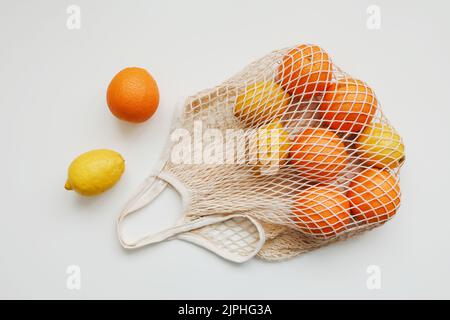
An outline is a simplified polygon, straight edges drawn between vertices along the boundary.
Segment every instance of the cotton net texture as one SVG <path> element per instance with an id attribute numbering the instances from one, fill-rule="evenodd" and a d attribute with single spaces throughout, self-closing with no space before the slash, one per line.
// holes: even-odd
<path id="1" fill-rule="evenodd" d="M 189 204 L 185 214 L 190 221 L 210 215 L 224 215 L 239 214 L 257 219 L 263 225 L 266 235 L 266 242 L 258 254 L 262 258 L 274 260 L 290 257 L 360 233 L 383 224 L 395 214 L 400 204 L 399 170 L 405 159 L 402 139 L 383 114 L 375 92 L 366 83 L 347 74 L 334 64 L 327 52 L 318 46 L 306 44 L 275 51 L 250 64 L 236 75 L 214 88 L 202 91 L 187 99 L 172 132 L 168 158 L 163 170 L 178 178 L 189 191 Z"/>

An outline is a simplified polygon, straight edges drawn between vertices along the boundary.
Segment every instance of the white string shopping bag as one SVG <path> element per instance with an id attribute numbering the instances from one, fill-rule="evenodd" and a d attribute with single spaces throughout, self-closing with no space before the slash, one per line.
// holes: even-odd
<path id="1" fill-rule="evenodd" d="M 203 91 L 187 99 L 173 128 L 160 169 L 149 178 L 119 217 L 118 230 L 122 245 L 127 248 L 134 248 L 173 238 L 183 239 L 205 247 L 232 261 L 243 262 L 256 255 L 269 260 L 277 260 L 293 256 L 354 235 L 383 224 L 397 212 L 400 204 L 399 170 L 405 159 L 402 139 L 383 114 L 375 93 L 366 83 L 347 74 L 337 67 L 323 49 L 315 45 L 301 45 L 275 51 L 252 63 L 236 75 L 215 88 Z M 168 183 L 182 195 L 184 206 L 183 214 L 175 227 L 130 243 L 123 240 L 121 224 L 126 216 L 148 204 Z"/>

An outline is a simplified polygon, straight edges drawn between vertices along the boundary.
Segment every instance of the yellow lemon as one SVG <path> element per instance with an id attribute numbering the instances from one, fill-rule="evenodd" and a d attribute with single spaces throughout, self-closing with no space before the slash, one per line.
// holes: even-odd
<path id="1" fill-rule="evenodd" d="M 80 194 L 87 196 L 91 196 L 99 194 L 109 189 L 120 179 L 125 167 L 124 160 L 120 154 L 114 151 L 105 149 L 99 149 L 86 152 L 77 157 L 71 164 L 68 170 L 68 177 L 64 188 L 68 190 L 73 190 Z"/>
<path id="2" fill-rule="evenodd" d="M 367 126 L 360 134 L 357 140 L 357 146 L 367 163 L 378 168 L 388 167 L 393 169 L 399 166 L 403 161 L 405 156 L 404 153 L 404 145 L 400 136 L 390 124 L 380 123 L 374 123 L 374 124 Z"/>
<path id="3" fill-rule="evenodd" d="M 258 156 L 257 163 L 257 167 L 262 174 L 274 173 L 284 164 L 286 163 L 289 153 L 290 142 L 288 133 L 284 128 L 279 119 L 278 119 L 268 124 L 258 128 L 258 133 L 257 144 L 258 148 L 257 152 Z"/>
<path id="4" fill-rule="evenodd" d="M 289 99 L 289 94 L 283 91 L 283 89 L 272 81 L 262 81 L 251 84 L 245 88 L 245 91 L 237 97 L 234 109 L 234 115 L 241 121 L 250 126 L 262 124 L 269 122 L 282 115 L 287 110 Z"/>

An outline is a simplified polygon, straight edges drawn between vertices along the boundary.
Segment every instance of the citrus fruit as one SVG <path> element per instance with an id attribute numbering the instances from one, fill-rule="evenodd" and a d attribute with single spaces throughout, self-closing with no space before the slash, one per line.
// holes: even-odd
<path id="1" fill-rule="evenodd" d="M 351 213 L 356 220 L 368 223 L 384 222 L 395 214 L 400 202 L 400 189 L 398 179 L 393 175 L 387 171 L 373 168 L 369 168 L 358 174 L 351 182 L 349 188 L 348 197 L 351 203 Z"/>
<path id="2" fill-rule="evenodd" d="M 68 170 L 68 177 L 65 186 L 66 190 L 73 190 L 82 195 L 90 196 L 99 194 L 109 189 L 120 179 L 125 167 L 124 160 L 120 154 L 114 151 L 105 149 L 97 149 L 82 154 L 72 161 Z"/>
<path id="3" fill-rule="evenodd" d="M 372 89 L 363 82 L 352 78 L 345 78 L 329 85 L 321 103 L 319 109 L 325 122 L 330 128 L 344 132 L 349 132 L 353 133 L 360 132 L 372 120 L 377 108 L 377 100 Z"/>
<path id="4" fill-rule="evenodd" d="M 159 103 L 159 92 L 157 84 L 149 72 L 142 68 L 134 67 L 130 67 L 122 70 L 114 76 L 109 85 L 107 91 L 107 103 L 111 112 L 119 119 L 135 123 L 143 122 L 150 118 L 156 111 Z"/>
<path id="5" fill-rule="evenodd" d="M 279 119 L 276 120 L 268 124 L 258 128 L 258 167 L 261 173 L 265 173 L 276 172 L 280 166 L 286 163 L 289 155 L 289 150 L 290 142 L 288 133 L 284 128 Z"/>
<path id="6" fill-rule="evenodd" d="M 246 87 L 244 92 L 237 97 L 234 109 L 234 115 L 241 121 L 247 125 L 250 126 L 262 124 L 269 122 L 282 115 L 287 108 L 289 100 L 289 95 L 282 90 L 278 85 L 271 81 L 262 81 L 260 82 L 252 83 Z"/>
<path id="7" fill-rule="evenodd" d="M 404 158 L 404 145 L 400 136 L 391 125 L 384 123 L 375 123 L 365 127 L 363 131 L 359 135 L 356 142 L 357 147 L 365 161 L 367 163 L 378 168 L 382 168 L 387 167 L 393 169 L 399 166 Z"/>
<path id="8" fill-rule="evenodd" d="M 351 217 L 349 212 L 350 204 L 347 197 L 335 187 L 318 185 L 310 187 L 300 192 L 295 198 L 292 212 L 295 214 L 295 223 L 301 229 L 303 233 L 310 234 L 325 238 L 331 238 L 344 231 L 351 222 Z"/>
<path id="9" fill-rule="evenodd" d="M 327 53 L 320 47 L 316 45 L 307 45 L 303 44 L 289 51 L 284 57 L 278 69 L 278 74 L 277 78 L 280 82 L 282 87 L 293 96 L 298 96 L 302 99 L 309 99 L 317 94 L 324 93 L 328 84 L 332 78 L 332 63 Z"/>
<path id="10" fill-rule="evenodd" d="M 345 147 L 341 140 L 336 134 L 329 130 L 322 128 L 308 128 L 303 131 L 291 142 L 290 153 L 291 164 L 298 169 L 305 178 L 317 181 L 329 181 L 334 179 L 345 169 L 348 157 Z"/>

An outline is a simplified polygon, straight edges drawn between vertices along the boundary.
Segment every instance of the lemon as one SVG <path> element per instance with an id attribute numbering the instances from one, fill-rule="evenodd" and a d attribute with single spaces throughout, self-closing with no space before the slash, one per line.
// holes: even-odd
<path id="1" fill-rule="evenodd" d="M 97 149 L 82 154 L 75 159 L 69 167 L 67 181 L 64 188 L 68 190 L 73 190 L 82 195 L 91 196 L 99 194 L 109 189 L 120 179 L 125 167 L 124 160 L 120 154 L 114 151 L 105 149 Z"/>
<path id="2" fill-rule="evenodd" d="M 403 161 L 405 156 L 404 151 L 404 145 L 400 136 L 393 127 L 385 123 L 374 123 L 374 124 L 367 126 L 360 134 L 357 140 L 357 146 L 367 163 L 381 169 L 385 167 L 393 169 L 399 166 Z"/>
<path id="3" fill-rule="evenodd" d="M 257 125 L 269 122 L 282 115 L 287 110 L 289 99 L 289 95 L 280 87 L 275 83 L 271 81 L 261 81 L 249 85 L 245 89 L 245 91 L 236 98 L 236 103 L 234 109 L 234 115 L 241 121 L 250 126 L 257 124 Z"/>
<path id="4" fill-rule="evenodd" d="M 284 128 L 279 119 L 276 119 L 272 122 L 258 128 L 258 136 L 257 141 L 258 153 L 257 166 L 262 174 L 274 173 L 279 169 L 281 165 L 285 164 L 289 155 L 290 142 L 288 133 Z"/>

